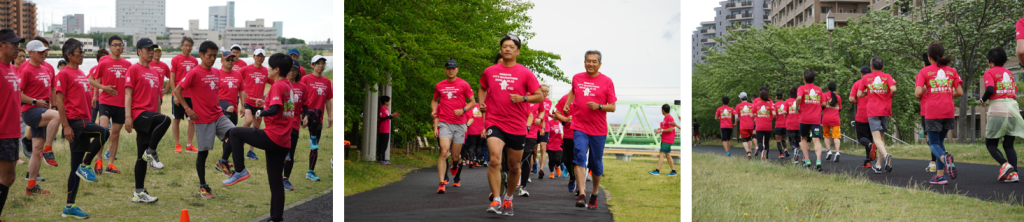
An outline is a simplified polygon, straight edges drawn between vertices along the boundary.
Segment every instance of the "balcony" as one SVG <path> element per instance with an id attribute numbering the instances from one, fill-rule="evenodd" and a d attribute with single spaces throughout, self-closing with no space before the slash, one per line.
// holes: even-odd
<path id="1" fill-rule="evenodd" d="M 707 38 L 703 38 L 705 39 L 701 39 L 701 43 L 715 43 L 717 42 L 713 39 Z"/>
<path id="2" fill-rule="evenodd" d="M 738 25 L 731 25 L 727 26 L 727 29 L 735 31 L 741 31 L 746 30 L 750 28 L 750 25 L 740 24 L 736 24 Z"/>
<path id="3" fill-rule="evenodd" d="M 753 2 L 751 1 L 744 1 L 746 2 L 734 3 L 727 3 L 726 6 L 727 9 L 738 8 L 749 8 L 753 6 Z"/>
<path id="4" fill-rule="evenodd" d="M 752 13 L 746 13 L 742 14 L 731 14 L 726 16 L 726 20 L 730 20 L 751 19 L 753 17 Z"/>
<path id="5" fill-rule="evenodd" d="M 701 29 L 700 32 L 702 34 L 710 34 L 712 35 L 716 33 L 716 29 Z"/>

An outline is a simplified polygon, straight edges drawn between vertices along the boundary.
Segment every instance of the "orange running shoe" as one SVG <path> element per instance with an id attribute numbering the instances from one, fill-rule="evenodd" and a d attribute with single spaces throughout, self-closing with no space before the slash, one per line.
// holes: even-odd
<path id="1" fill-rule="evenodd" d="M 187 144 L 186 149 L 185 147 L 185 152 L 190 153 L 198 153 L 198 149 L 194 146 L 191 144 Z"/>
<path id="2" fill-rule="evenodd" d="M 119 174 L 120 174 L 120 172 L 116 167 L 116 166 L 112 164 L 108 164 L 108 165 L 105 171 L 108 173 Z"/>
<path id="3" fill-rule="evenodd" d="M 182 151 L 181 145 L 180 144 L 176 144 L 175 149 L 175 153 L 181 153 Z"/>
<path id="4" fill-rule="evenodd" d="M 441 184 L 440 182 L 437 192 L 439 194 L 444 194 L 446 192 L 445 189 L 445 184 L 443 181 Z"/>

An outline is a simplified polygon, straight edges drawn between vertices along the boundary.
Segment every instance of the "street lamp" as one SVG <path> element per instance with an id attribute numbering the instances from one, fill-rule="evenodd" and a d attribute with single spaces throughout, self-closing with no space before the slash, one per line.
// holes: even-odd
<path id="1" fill-rule="evenodd" d="M 835 17 L 829 12 L 826 16 L 826 22 L 827 30 L 831 32 L 835 30 Z"/>

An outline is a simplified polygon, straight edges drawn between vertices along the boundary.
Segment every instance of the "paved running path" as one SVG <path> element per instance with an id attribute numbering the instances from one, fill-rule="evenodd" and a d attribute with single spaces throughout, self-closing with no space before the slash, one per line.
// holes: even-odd
<path id="1" fill-rule="evenodd" d="M 607 207 L 603 190 L 599 194 L 599 209 L 575 208 L 576 197 L 567 190 L 568 178 L 559 178 L 538 180 L 536 174 L 531 174 L 532 182 L 527 187 L 531 197 L 515 196 L 513 200 L 515 214 L 511 217 L 485 212 L 491 201 L 485 199 L 490 192 L 486 177 L 487 167 L 463 168 L 461 186 L 453 187 L 450 182 L 446 189 L 446 194 L 437 194 L 438 179 L 436 166 L 412 171 L 401 180 L 381 187 L 346 197 L 345 218 L 351 221 L 476 221 L 498 219 L 557 221 L 613 221 L 612 215 Z M 591 186 L 588 181 L 587 186 Z"/>
<path id="2" fill-rule="evenodd" d="M 288 221 L 300 221 L 304 222 L 309 221 L 332 221 L 333 201 L 333 192 L 331 192 L 284 211 L 283 214 L 284 219 Z"/>
<path id="3" fill-rule="evenodd" d="M 876 174 L 870 169 L 861 167 L 865 158 L 856 154 L 864 154 L 863 147 L 859 145 L 857 150 L 841 154 L 840 162 L 827 162 L 823 160 L 822 167 L 825 173 L 849 172 L 862 174 L 872 181 L 891 186 L 907 187 L 914 183 L 941 193 L 954 193 L 989 201 L 996 200 L 1005 201 L 1011 196 L 1015 198 L 1016 204 L 1024 204 L 1024 183 L 1005 183 L 996 181 L 999 166 L 967 163 L 955 163 L 959 174 L 957 179 L 951 179 L 947 185 L 933 185 L 928 182 L 935 173 L 926 172 L 924 169 L 930 161 L 922 160 L 899 159 L 896 155 L 892 162 L 893 171 L 888 174 Z M 692 148 L 692 152 L 709 152 L 725 156 L 724 148 L 720 145 L 716 146 L 697 146 Z M 778 150 L 773 146 L 769 155 L 772 160 L 792 166 L 792 157 L 778 159 Z M 742 147 L 731 149 L 733 158 L 745 158 L 745 152 Z M 813 170 L 815 160 L 813 149 L 810 153 Z"/>

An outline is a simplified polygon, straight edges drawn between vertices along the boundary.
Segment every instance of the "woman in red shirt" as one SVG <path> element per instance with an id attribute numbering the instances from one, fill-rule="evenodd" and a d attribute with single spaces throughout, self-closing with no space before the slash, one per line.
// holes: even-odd
<path id="1" fill-rule="evenodd" d="M 836 92 L 837 86 L 835 82 L 830 82 L 827 86 L 829 93 L 825 94 L 825 99 L 826 103 L 822 107 L 822 123 L 824 135 L 824 142 L 827 152 L 825 160 L 831 160 L 838 163 L 839 157 L 839 151 L 841 135 L 840 126 L 841 121 L 840 119 L 839 112 L 842 108 L 841 103 L 842 105 L 841 99 Z M 836 148 L 834 153 L 832 152 L 831 145 L 833 142 Z"/>
<path id="2" fill-rule="evenodd" d="M 953 99 L 963 95 L 962 82 L 956 69 L 948 66 L 952 60 L 944 52 L 943 45 L 933 42 L 928 47 L 928 56 L 932 65 L 921 69 L 915 81 L 915 97 L 920 99 L 926 108 L 924 112 L 925 116 L 924 129 L 928 136 L 932 154 L 938 158 L 936 175 L 931 178 L 930 183 L 943 185 L 948 184 L 947 178 L 955 179 L 957 174 L 953 158 L 945 149 L 944 140 L 949 130 L 953 129 L 955 123 L 954 119 L 955 105 Z"/>
<path id="3" fill-rule="evenodd" d="M 1019 106 L 1016 101 L 1017 85 L 1016 78 L 1012 72 L 1003 67 L 1007 59 L 1004 48 L 999 47 L 989 50 L 987 56 L 989 68 L 984 74 L 985 90 L 982 99 L 988 107 L 986 133 L 986 146 L 991 155 L 1000 165 L 998 180 L 1004 182 L 1018 182 L 1017 167 L 1017 156 L 1013 144 L 1016 137 L 1024 137 L 1024 120 L 1019 113 Z M 998 150 L 998 144 L 1001 137 L 1003 141 L 1003 149 L 1006 155 L 1004 159 L 1003 153 Z"/>

